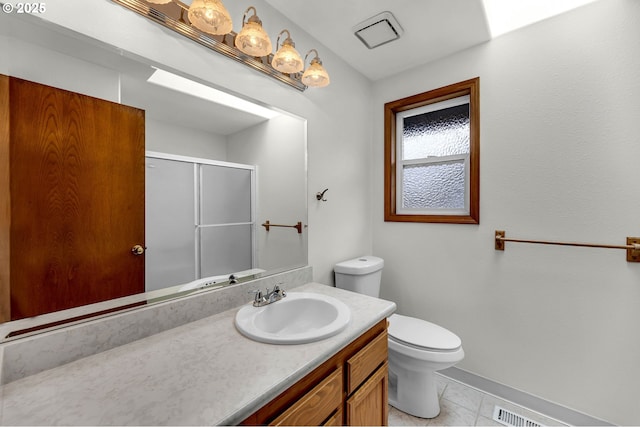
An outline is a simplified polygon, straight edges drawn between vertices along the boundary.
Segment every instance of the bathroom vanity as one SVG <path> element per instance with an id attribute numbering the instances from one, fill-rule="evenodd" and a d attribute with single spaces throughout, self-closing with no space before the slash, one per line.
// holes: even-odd
<path id="1" fill-rule="evenodd" d="M 320 341 L 295 345 L 264 344 L 244 337 L 234 327 L 234 318 L 240 307 L 235 307 L 86 357 L 13 380 L 0 387 L 0 423 L 4 425 L 174 425 L 290 424 L 303 425 L 386 424 L 387 410 L 387 317 L 395 311 L 395 303 L 315 283 L 309 283 L 286 291 L 292 294 L 299 291 L 320 293 L 337 298 L 348 306 L 351 312 L 351 322 L 342 332 Z M 3 376 L 16 359 L 11 353 L 10 342 L 0 346 L 3 351 Z M 73 333 L 71 329 L 60 333 Z M 104 340 L 114 339 L 105 335 Z"/>
<path id="2" fill-rule="evenodd" d="M 387 425 L 387 388 L 388 384 L 387 361 L 387 322 L 385 318 L 328 360 L 251 416 L 244 420 L 242 424 L 252 425 Z"/>

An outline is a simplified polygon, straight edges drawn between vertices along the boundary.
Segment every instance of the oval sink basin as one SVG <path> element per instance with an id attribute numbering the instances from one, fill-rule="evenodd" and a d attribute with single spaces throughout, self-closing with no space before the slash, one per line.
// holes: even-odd
<path id="1" fill-rule="evenodd" d="M 350 309 L 343 303 L 335 298 L 326 295 L 304 292 L 288 293 L 286 297 L 280 300 L 262 307 L 255 307 L 251 304 L 241 308 L 236 315 L 235 320 L 236 328 L 244 335 L 253 340 L 273 344 L 299 344 L 317 341 L 330 337 L 344 330 L 350 321 Z"/>

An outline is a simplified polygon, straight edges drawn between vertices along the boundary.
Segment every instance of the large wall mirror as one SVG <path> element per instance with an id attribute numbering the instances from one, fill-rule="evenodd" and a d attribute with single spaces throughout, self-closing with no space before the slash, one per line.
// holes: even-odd
<path id="1" fill-rule="evenodd" d="M 245 105 L 231 107 L 213 99 L 217 95 L 230 95 L 222 88 L 214 88 L 198 80 L 87 37 L 53 25 L 33 17 L 2 14 L 0 18 L 0 74 L 6 75 L 139 108 L 145 110 L 145 213 L 146 242 L 142 242 L 146 267 L 144 293 L 41 315 L 40 323 L 49 324 L 112 310 L 117 307 L 142 305 L 226 285 L 233 274 L 232 282 L 249 280 L 307 265 L 306 122 L 304 118 L 243 99 Z M 28 319 L 3 318 L 1 341 L 7 337 L 5 331 L 28 326 Z M 41 288 L 51 298 L 57 298 L 55 287 L 44 283 Z M 1 283 L 5 297 L 12 284 Z M 117 164 L 119 152 L 112 152 Z M 10 239 L 4 231 L 0 239 Z"/>

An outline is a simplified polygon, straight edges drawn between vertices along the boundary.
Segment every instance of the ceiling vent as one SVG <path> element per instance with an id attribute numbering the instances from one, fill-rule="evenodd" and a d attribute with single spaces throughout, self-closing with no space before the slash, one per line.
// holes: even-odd
<path id="1" fill-rule="evenodd" d="M 403 34 L 403 30 L 391 12 L 385 11 L 360 23 L 353 28 L 354 34 L 370 49 L 374 48 L 398 39 Z"/>

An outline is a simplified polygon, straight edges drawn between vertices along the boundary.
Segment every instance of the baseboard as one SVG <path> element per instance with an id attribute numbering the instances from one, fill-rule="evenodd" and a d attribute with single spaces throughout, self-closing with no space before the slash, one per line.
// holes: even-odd
<path id="1" fill-rule="evenodd" d="M 616 425 L 593 417 L 516 389 L 493 381 L 461 369 L 456 367 L 453 367 L 440 371 L 438 373 L 503 399 L 532 410 L 567 424 L 575 426 L 613 426 Z"/>

